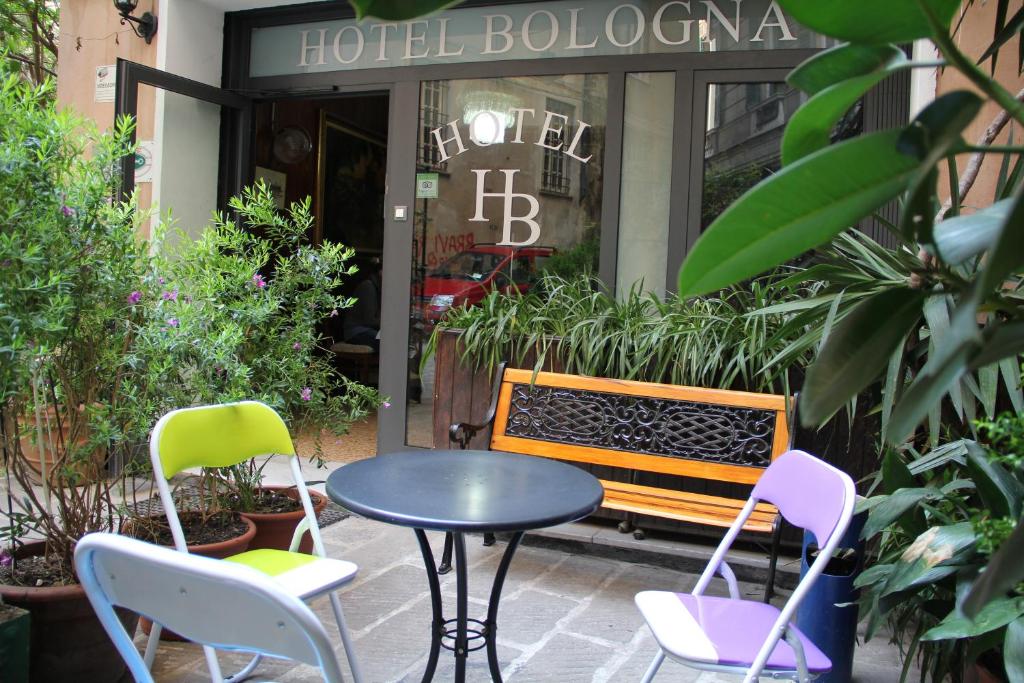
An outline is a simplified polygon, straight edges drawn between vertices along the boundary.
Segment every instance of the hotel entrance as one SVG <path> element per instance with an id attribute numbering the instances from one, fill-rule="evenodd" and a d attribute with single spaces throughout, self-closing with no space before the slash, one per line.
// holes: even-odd
<path id="1" fill-rule="evenodd" d="M 779 168 L 782 129 L 805 96 L 783 83 L 788 70 L 829 43 L 791 21 L 771 0 L 621 3 L 602 0 L 582 6 L 564 2 L 470 2 L 426 18 L 405 22 L 358 22 L 344 3 L 315 3 L 223 13 L 223 63 L 205 73 L 206 85 L 139 66 L 137 87 L 167 87 L 163 155 L 158 166 L 169 180 L 161 184 L 159 202 L 206 216 L 242 187 L 260 178 L 273 188 L 281 206 L 309 196 L 315 219 L 309 239 L 349 245 L 357 270 L 343 287 L 355 304 L 323 323 L 324 345 L 346 375 L 379 388 L 389 402 L 378 414 L 378 451 L 447 445 L 433 403 L 439 383 L 429 341 L 440 325 L 456 316 L 470 318 L 501 295 L 544 296 L 547 281 L 590 274 L 596 287 L 621 297 L 636 287 L 661 298 L 670 293 L 682 260 L 715 215 L 757 181 Z M 870 93 L 845 125 L 851 132 L 869 131 L 906 118 L 906 100 Z M 131 89 L 131 77 L 117 87 Z"/>

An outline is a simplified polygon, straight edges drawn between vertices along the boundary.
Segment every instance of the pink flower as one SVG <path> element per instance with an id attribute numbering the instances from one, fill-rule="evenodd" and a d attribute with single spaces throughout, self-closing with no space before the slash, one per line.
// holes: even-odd
<path id="1" fill-rule="evenodd" d="M 391 403 L 387 401 L 384 401 L 382 405 L 384 409 L 385 408 L 386 409 L 391 407 Z"/>
<path id="2" fill-rule="evenodd" d="M 8 552 L 5 550 L 0 552 L 0 566 L 9 567 L 13 564 L 13 555 Z"/>
<path id="3" fill-rule="evenodd" d="M 167 319 L 166 323 L 169 327 L 176 328 L 179 326 L 179 320 L 176 318 L 172 317 L 172 318 Z"/>
<path id="4" fill-rule="evenodd" d="M 74 215 L 75 211 L 70 207 L 66 205 L 62 205 L 61 210 L 62 214 L 66 217 L 70 217 Z"/>
<path id="5" fill-rule="evenodd" d="M 336 317 L 340 314 L 339 313 L 337 309 L 333 309 L 330 313 L 330 317 Z"/>
<path id="6" fill-rule="evenodd" d="M 177 301 L 178 295 L 178 289 L 173 289 L 175 290 L 163 292 L 162 296 L 163 300 L 168 301 Z"/>
<path id="7" fill-rule="evenodd" d="M 258 273 L 253 275 L 252 280 L 253 284 L 258 288 L 262 289 L 262 288 L 266 287 L 266 282 L 262 276 Z"/>
<path id="8" fill-rule="evenodd" d="M 302 346 L 303 345 L 299 342 L 295 342 L 292 346 L 293 350 L 301 350 Z"/>
<path id="9" fill-rule="evenodd" d="M 142 297 L 142 292 L 137 290 L 132 292 L 128 295 L 127 300 L 130 305 L 134 305 L 138 304 Z"/>
<path id="10" fill-rule="evenodd" d="M 158 281 L 161 285 L 165 283 L 165 279 L 162 277 L 158 277 Z"/>
<path id="11" fill-rule="evenodd" d="M 300 396 L 303 401 L 310 401 L 312 397 L 312 389 L 309 387 L 304 387 L 301 391 Z"/>

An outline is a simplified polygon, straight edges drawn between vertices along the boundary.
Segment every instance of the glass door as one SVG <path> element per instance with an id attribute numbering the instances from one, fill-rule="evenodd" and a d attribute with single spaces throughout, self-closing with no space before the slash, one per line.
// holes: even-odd
<path id="1" fill-rule="evenodd" d="M 434 404 L 438 370 L 434 357 L 423 359 L 424 345 L 436 326 L 451 316 L 473 316 L 489 296 L 506 293 L 540 297 L 555 277 L 572 278 L 584 272 L 597 273 L 603 194 L 608 82 L 606 74 L 567 74 L 563 75 L 427 81 L 420 83 L 415 195 L 410 226 L 412 245 L 409 297 L 406 419 L 403 431 L 406 446 L 447 447 L 447 435 L 441 433 L 445 406 Z M 469 391 L 469 387 L 454 387 L 448 393 Z"/>

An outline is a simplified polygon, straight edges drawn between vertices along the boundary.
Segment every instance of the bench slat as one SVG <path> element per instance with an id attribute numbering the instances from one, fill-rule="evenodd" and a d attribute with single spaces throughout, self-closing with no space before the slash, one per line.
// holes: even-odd
<path id="1" fill-rule="evenodd" d="M 646 397 L 666 398 L 718 405 L 745 407 L 781 411 L 785 411 L 785 396 L 738 391 L 713 389 L 644 382 L 631 380 L 621 380 L 544 372 L 537 373 L 535 382 L 533 370 L 509 369 L 505 370 L 504 383 L 525 384 Z"/>
<path id="2" fill-rule="evenodd" d="M 647 487 L 600 480 L 606 491 L 603 507 L 722 527 L 730 527 L 746 501 Z M 748 531 L 770 533 L 777 513 L 774 506 L 759 503 L 743 528 Z"/>

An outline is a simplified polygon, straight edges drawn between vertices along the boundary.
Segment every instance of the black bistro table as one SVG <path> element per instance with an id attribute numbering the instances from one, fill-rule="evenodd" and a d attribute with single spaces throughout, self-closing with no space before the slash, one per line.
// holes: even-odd
<path id="1" fill-rule="evenodd" d="M 414 529 L 426 568 L 432 603 L 431 647 L 423 681 L 432 681 L 441 646 L 454 652 L 456 659 L 455 681 L 464 682 L 467 653 L 486 647 L 492 680 L 501 681 L 496 648 L 497 613 L 502 587 L 512 558 L 524 532 L 576 520 L 594 512 L 601 504 L 604 491 L 596 478 L 581 469 L 546 458 L 488 451 L 436 450 L 388 454 L 352 463 L 336 470 L 327 478 L 326 491 L 330 499 L 355 513 L 373 519 Z M 466 553 L 464 536 L 466 532 L 513 532 L 494 577 L 485 620 L 468 618 Z M 457 591 L 455 619 L 444 618 L 437 568 L 424 530 L 452 532 L 454 542 Z"/>

